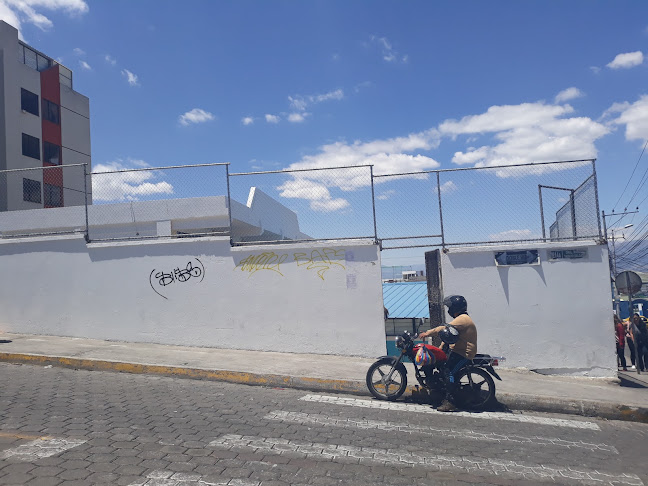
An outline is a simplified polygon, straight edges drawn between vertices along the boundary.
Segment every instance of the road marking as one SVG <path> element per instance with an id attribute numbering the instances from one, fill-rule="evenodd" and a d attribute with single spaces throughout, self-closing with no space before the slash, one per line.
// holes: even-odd
<path id="1" fill-rule="evenodd" d="M 415 412 L 455 417 L 463 417 L 475 419 L 486 419 L 507 421 L 583 429 L 600 430 L 600 427 L 595 423 L 591 422 L 525 415 L 496 412 L 483 412 L 479 413 L 463 412 L 456 412 L 452 413 L 444 412 L 439 412 L 427 405 L 399 403 L 384 401 L 358 399 L 343 397 L 309 394 L 299 400 L 337 405 L 397 411 Z"/>
<path id="2" fill-rule="evenodd" d="M 239 486 L 259 486 L 261 482 L 242 479 L 221 479 L 216 482 L 203 480 L 201 475 L 193 473 L 188 473 L 160 470 L 156 470 L 149 473 L 143 480 L 128 484 L 128 486 L 142 486 L 146 485 L 165 486 L 198 486 L 220 485 Z"/>
<path id="3" fill-rule="evenodd" d="M 11 458 L 22 461 L 34 461 L 61 453 L 78 446 L 86 442 L 86 440 L 82 439 L 42 438 L 28 442 L 28 443 L 0 452 L 0 459 L 6 459 Z"/>
<path id="4" fill-rule="evenodd" d="M 208 445 L 218 448 L 235 449 L 297 457 L 307 457 L 308 459 L 372 465 L 383 465 L 401 467 L 421 467 L 436 470 L 449 470 L 455 473 L 465 473 L 475 475 L 493 475 L 510 477 L 522 481 L 558 481 L 563 484 L 588 484 L 612 485 L 625 484 L 635 486 L 643 486 L 643 482 L 637 475 L 624 473 L 613 474 L 592 470 L 551 465 L 543 465 L 471 456 L 439 455 L 426 451 L 424 455 L 405 451 L 394 453 L 392 449 L 385 449 L 316 443 L 306 441 L 227 434 L 213 441 Z"/>
<path id="5" fill-rule="evenodd" d="M 543 437 L 536 436 L 530 437 L 477 432 L 472 430 L 446 429 L 418 425 L 414 426 L 410 424 L 360 419 L 346 418 L 342 419 L 329 417 L 322 414 L 310 414 L 298 412 L 272 411 L 263 418 L 288 423 L 342 427 L 353 427 L 361 429 L 372 429 L 402 433 L 430 435 L 435 436 L 442 435 L 447 438 L 501 442 L 510 442 L 518 444 L 585 449 L 593 451 L 601 451 L 607 453 L 620 454 L 614 446 L 564 440 L 559 438 Z"/>

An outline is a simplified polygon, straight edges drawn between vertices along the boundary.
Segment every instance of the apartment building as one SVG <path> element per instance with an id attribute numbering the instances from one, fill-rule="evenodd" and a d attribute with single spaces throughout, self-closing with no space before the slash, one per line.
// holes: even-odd
<path id="1" fill-rule="evenodd" d="M 73 72 L 51 58 L 19 40 L 18 31 L 6 22 L 0 21 L 0 211 L 8 211 L 81 205 L 85 204 L 84 166 L 66 167 L 75 164 L 88 164 L 86 169 L 89 174 L 91 161 L 89 99 L 73 89 Z"/>

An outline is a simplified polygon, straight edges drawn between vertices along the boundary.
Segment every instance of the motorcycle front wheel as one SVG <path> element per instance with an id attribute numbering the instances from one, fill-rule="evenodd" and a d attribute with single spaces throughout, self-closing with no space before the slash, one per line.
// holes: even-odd
<path id="1" fill-rule="evenodd" d="M 458 388 L 457 393 L 458 395 L 457 399 L 463 408 L 477 410 L 482 409 L 488 405 L 495 397 L 495 384 L 491 376 L 484 370 L 480 368 L 469 367 L 459 371 L 455 378 L 455 382 Z"/>
<path id="2" fill-rule="evenodd" d="M 388 358 L 383 358 L 372 364 L 367 373 L 366 378 L 366 383 L 369 390 L 374 397 L 381 400 L 386 400 L 393 401 L 399 398 L 404 392 L 407 386 L 407 377 L 406 370 L 402 363 L 399 363 L 394 370 L 389 380 L 386 380 L 395 360 Z"/>

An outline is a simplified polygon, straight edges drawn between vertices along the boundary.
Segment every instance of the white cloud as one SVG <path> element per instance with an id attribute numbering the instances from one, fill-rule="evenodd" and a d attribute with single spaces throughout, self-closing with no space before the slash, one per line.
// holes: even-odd
<path id="1" fill-rule="evenodd" d="M 373 86 L 373 83 L 370 81 L 366 81 L 359 83 L 354 86 L 354 90 L 357 94 L 358 93 L 363 89 Z"/>
<path id="2" fill-rule="evenodd" d="M 116 59 L 114 59 L 111 55 L 107 54 L 104 56 L 104 60 L 109 64 L 113 66 L 115 66 L 117 63 Z"/>
<path id="3" fill-rule="evenodd" d="M 534 236 L 532 231 L 528 229 L 513 229 L 489 235 L 489 239 L 492 241 L 524 240 L 530 239 Z"/>
<path id="4" fill-rule="evenodd" d="M 584 93 L 575 87 L 570 87 L 558 93 L 555 98 L 555 103 L 561 103 L 573 99 L 583 97 Z"/>
<path id="5" fill-rule="evenodd" d="M 492 134 L 492 143 L 455 153 L 452 161 L 457 164 L 474 164 L 480 167 L 560 160 L 576 160 L 596 157 L 595 141 L 609 133 L 610 128 L 587 117 L 562 118 L 574 111 L 570 105 L 548 105 L 540 102 L 505 106 L 492 106 L 483 114 L 467 116 L 458 121 L 450 120 L 443 122 L 439 127 L 439 132 L 454 139 L 459 135 Z"/>
<path id="6" fill-rule="evenodd" d="M 589 70 L 590 69 L 594 74 L 596 74 L 600 73 L 601 69 L 600 67 L 596 66 L 590 66 Z"/>
<path id="7" fill-rule="evenodd" d="M 392 189 L 383 192 L 376 196 L 376 199 L 381 200 L 387 200 L 397 193 L 397 191 Z"/>
<path id="8" fill-rule="evenodd" d="M 289 122 L 295 123 L 299 123 L 304 122 L 309 113 L 303 112 L 305 113 L 293 113 L 289 114 L 288 119 Z"/>
<path id="9" fill-rule="evenodd" d="M 438 134 L 435 129 L 412 134 L 403 137 L 365 142 L 357 141 L 353 143 L 338 142 L 320 147 L 319 154 L 305 156 L 298 162 L 290 165 L 287 169 L 321 169 L 365 165 L 374 165 L 374 175 L 398 174 L 438 168 L 440 164 L 436 160 L 416 152 L 429 150 L 438 146 Z M 342 198 L 335 198 L 331 196 L 329 189 L 336 188 L 342 191 L 353 191 L 371 186 L 370 172 L 368 167 L 351 168 L 294 173 L 292 180 L 288 181 L 278 188 L 282 197 L 308 199 L 312 209 L 331 211 L 342 209 L 348 206 L 348 202 Z M 416 174 L 401 177 L 417 178 L 426 177 L 426 174 Z M 376 179 L 376 183 L 380 183 L 382 179 Z"/>
<path id="10" fill-rule="evenodd" d="M 308 106 L 331 100 L 340 100 L 344 98 L 344 93 L 342 89 L 336 89 L 338 90 L 331 91 L 327 93 L 314 95 L 301 95 L 289 96 L 288 99 L 292 108 L 299 111 L 304 111 Z"/>
<path id="11" fill-rule="evenodd" d="M 385 37 L 371 36 L 370 40 L 372 44 L 377 45 L 381 48 L 383 59 L 387 62 L 399 62 L 406 63 L 408 60 L 408 55 L 400 55 L 393 47 L 390 41 Z"/>
<path id="12" fill-rule="evenodd" d="M 91 71 L 92 69 L 92 68 L 86 61 L 80 60 L 79 63 L 81 67 L 85 70 Z"/>
<path id="13" fill-rule="evenodd" d="M 129 84 L 129 85 L 134 86 L 139 86 L 138 78 L 139 77 L 127 69 L 123 69 L 122 71 L 122 75 L 126 77 Z"/>
<path id="14" fill-rule="evenodd" d="M 298 175 L 292 180 L 287 181 L 277 188 L 280 192 L 280 197 L 305 199 L 309 201 L 311 209 L 324 212 L 334 211 L 348 207 L 349 205 L 348 201 L 342 198 L 333 198 L 330 193 L 329 189 L 322 183 Z"/>
<path id="15" fill-rule="evenodd" d="M 21 28 L 23 22 L 30 23 L 43 30 L 50 29 L 53 25 L 52 21 L 43 14 L 36 10 L 41 9 L 48 10 L 52 12 L 62 11 L 70 16 L 83 14 L 89 11 L 87 3 L 83 0 L 0 0 L 0 20 L 3 20 L 18 29 L 20 38 L 23 39 Z"/>
<path id="16" fill-rule="evenodd" d="M 277 124 L 280 120 L 279 116 L 270 114 L 266 114 L 265 117 L 266 122 L 274 124 Z"/>
<path id="17" fill-rule="evenodd" d="M 195 108 L 179 116 L 179 123 L 184 126 L 187 126 L 191 124 L 195 124 L 204 123 L 215 119 L 213 114 L 202 109 Z"/>
<path id="18" fill-rule="evenodd" d="M 603 117 L 616 112 L 620 115 L 610 122 L 615 125 L 626 125 L 625 136 L 626 140 L 637 140 L 646 141 L 648 138 L 648 95 L 642 95 L 636 102 L 632 103 L 626 102 L 613 104 L 606 112 Z"/>
<path id="19" fill-rule="evenodd" d="M 252 117 L 243 117 L 241 121 L 243 125 L 247 126 L 253 124 L 254 122 L 254 118 Z"/>
<path id="20" fill-rule="evenodd" d="M 437 169 L 440 165 L 437 161 L 421 152 L 428 151 L 438 147 L 444 137 L 455 139 L 465 137 L 469 144 L 481 139 L 481 144 L 455 153 L 453 159 L 454 164 L 465 164 L 483 167 L 539 162 L 586 159 L 597 157 L 595 142 L 611 131 L 610 127 L 586 117 L 569 117 L 575 109 L 568 105 L 556 105 L 537 102 L 517 105 L 491 106 L 484 113 L 466 116 L 458 120 L 445 120 L 439 127 L 401 137 L 363 142 L 336 142 L 322 146 L 316 154 L 303 156 L 301 160 L 290 165 L 287 169 L 320 169 L 366 165 L 373 165 L 374 175 L 392 175 L 414 172 L 408 175 L 394 177 L 423 178 L 428 176 L 421 171 Z M 325 170 L 294 174 L 292 183 L 281 186 L 282 196 L 287 197 L 327 201 L 335 200 L 329 190 L 353 191 L 370 185 L 368 174 L 358 169 L 343 169 L 334 171 Z M 636 122 L 636 113 L 642 113 L 640 105 L 625 113 L 629 105 L 618 109 L 626 116 L 618 118 L 618 122 Z M 496 173 L 500 177 L 528 175 L 530 170 L 501 169 Z M 459 189 L 454 182 L 448 181 L 440 189 L 447 194 Z M 537 166 L 534 173 L 558 170 L 557 166 Z M 567 89 L 563 96 L 572 97 L 579 93 Z M 378 178 L 374 181 L 379 184 L 388 178 Z M 328 208 L 334 208 L 335 204 L 327 203 Z"/>
<path id="21" fill-rule="evenodd" d="M 483 146 L 477 149 L 473 148 L 468 148 L 466 153 L 460 152 L 456 152 L 453 157 L 452 161 L 456 164 L 461 165 L 467 165 L 474 164 L 483 159 L 488 155 L 489 147 Z"/>
<path id="22" fill-rule="evenodd" d="M 640 51 L 636 51 L 634 52 L 618 54 L 613 61 L 607 64 L 607 67 L 611 69 L 616 69 L 629 68 L 637 66 L 643 63 L 644 57 L 643 53 Z"/>
<path id="23" fill-rule="evenodd" d="M 442 184 L 441 185 L 440 190 L 442 194 L 449 194 L 456 191 L 458 188 L 456 184 L 452 181 L 448 181 Z"/>
<path id="24" fill-rule="evenodd" d="M 440 124 L 439 129 L 442 134 L 453 136 L 461 134 L 467 134 L 497 132 L 539 124 L 553 120 L 559 116 L 573 112 L 573 108 L 569 105 L 559 106 L 540 103 L 524 103 L 519 105 L 491 106 L 484 114 L 464 116 L 461 120 L 447 120 Z"/>
<path id="25" fill-rule="evenodd" d="M 160 194 L 173 194 L 173 186 L 166 181 L 154 182 L 160 174 L 156 171 L 138 171 L 111 173 L 106 172 L 121 171 L 135 168 L 144 168 L 149 166 L 144 161 L 130 160 L 126 166 L 121 159 L 113 162 L 93 166 L 92 187 L 92 196 L 94 201 L 134 201 L 142 197 Z"/>
<path id="26" fill-rule="evenodd" d="M 80 48 L 74 48 L 73 51 L 74 54 L 78 56 L 85 56 L 85 54 L 86 54 L 84 50 Z"/>

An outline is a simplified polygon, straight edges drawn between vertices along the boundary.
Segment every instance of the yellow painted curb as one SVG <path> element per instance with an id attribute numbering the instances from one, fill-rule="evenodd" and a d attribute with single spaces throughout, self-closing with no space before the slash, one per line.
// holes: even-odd
<path id="1" fill-rule="evenodd" d="M 295 377 L 271 374 L 260 374 L 234 371 L 218 370 L 211 370 L 196 368 L 130 363 L 104 360 L 49 356 L 13 353 L 0 353 L 0 361 L 15 363 L 63 367 L 68 368 L 101 371 L 113 371 L 137 374 L 148 374 L 227 382 L 239 384 L 297 388 L 311 390 L 325 390 L 351 393 L 368 394 L 365 384 L 346 380 L 342 380 L 302 377 Z"/>

